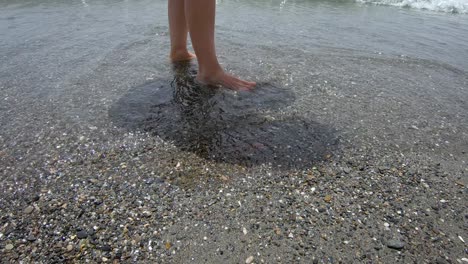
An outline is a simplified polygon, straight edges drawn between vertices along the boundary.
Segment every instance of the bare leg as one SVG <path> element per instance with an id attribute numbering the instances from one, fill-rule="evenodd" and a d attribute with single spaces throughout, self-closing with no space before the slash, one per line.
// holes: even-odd
<path id="1" fill-rule="evenodd" d="M 215 0 L 185 0 L 185 16 L 187 21 L 191 39 L 199 64 L 199 71 L 197 76 L 197 80 L 203 83 L 213 85 L 221 85 L 227 88 L 238 90 L 248 90 L 254 87 L 255 83 L 242 80 L 229 74 L 225 73 L 218 62 L 216 54 L 214 34 L 215 26 L 215 11 L 216 5 Z"/>
<path id="2" fill-rule="evenodd" d="M 185 15 L 184 0 L 168 0 L 168 11 L 170 32 L 171 48 L 170 57 L 172 61 L 180 61 L 189 60 L 196 57 L 195 55 L 187 51 L 187 42 L 188 30 L 186 22 Z"/>

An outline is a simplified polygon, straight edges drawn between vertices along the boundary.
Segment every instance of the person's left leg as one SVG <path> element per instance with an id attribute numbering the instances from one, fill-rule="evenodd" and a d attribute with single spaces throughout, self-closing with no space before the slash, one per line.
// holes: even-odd
<path id="1" fill-rule="evenodd" d="M 185 0 L 168 0 L 168 12 L 169 20 L 170 36 L 171 44 L 170 59 L 173 61 L 180 61 L 189 60 L 196 57 L 195 55 L 187 51 L 187 42 L 188 30 L 185 17 L 185 8 L 184 4 Z"/>

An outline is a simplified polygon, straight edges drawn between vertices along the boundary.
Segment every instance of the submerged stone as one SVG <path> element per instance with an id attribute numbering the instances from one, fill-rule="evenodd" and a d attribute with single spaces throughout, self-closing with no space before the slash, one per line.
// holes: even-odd
<path id="1" fill-rule="evenodd" d="M 399 250 L 403 249 L 405 245 L 404 242 L 403 242 L 399 240 L 392 239 L 392 240 L 387 241 L 387 247 L 393 249 Z"/>

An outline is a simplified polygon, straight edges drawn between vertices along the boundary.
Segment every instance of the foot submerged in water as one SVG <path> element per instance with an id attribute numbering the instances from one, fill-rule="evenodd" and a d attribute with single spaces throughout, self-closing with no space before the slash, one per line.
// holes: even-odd
<path id="1" fill-rule="evenodd" d="M 196 78 L 197 82 L 206 85 L 221 86 L 230 89 L 238 91 L 245 91 L 250 90 L 254 88 L 256 84 L 255 82 L 246 81 L 225 72 L 218 65 L 214 71 L 214 73 L 208 74 L 199 73 Z M 174 51 L 171 51 L 170 56 L 171 61 L 174 63 L 189 61 L 193 59 L 196 59 L 196 55 L 186 50 L 178 50 Z"/>
<path id="2" fill-rule="evenodd" d="M 201 83 L 206 85 L 221 86 L 230 89 L 238 91 L 247 91 L 251 90 L 255 87 L 256 83 L 254 82 L 246 81 L 224 72 L 225 71 L 221 71 L 217 73 L 210 75 L 203 75 L 197 74 L 196 80 Z"/>

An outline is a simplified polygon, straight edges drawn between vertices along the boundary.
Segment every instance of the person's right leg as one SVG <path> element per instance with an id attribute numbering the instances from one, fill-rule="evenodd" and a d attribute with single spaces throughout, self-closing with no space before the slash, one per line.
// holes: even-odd
<path id="1" fill-rule="evenodd" d="M 185 16 L 184 0 L 168 0 L 168 11 L 170 34 L 171 46 L 170 57 L 172 61 L 182 61 L 189 60 L 196 57 L 195 55 L 187 51 L 187 42 L 188 30 L 186 21 Z"/>
<path id="2" fill-rule="evenodd" d="M 202 83 L 213 85 L 221 85 L 227 88 L 238 90 L 247 90 L 254 87 L 255 83 L 242 80 L 229 74 L 225 73 L 218 62 L 216 54 L 214 34 L 215 26 L 215 11 L 216 5 L 215 0 L 185 0 L 185 17 L 187 21 L 190 35 L 192 41 L 192 45 L 195 51 L 199 65 L 199 71 L 197 76 L 197 80 Z"/>

